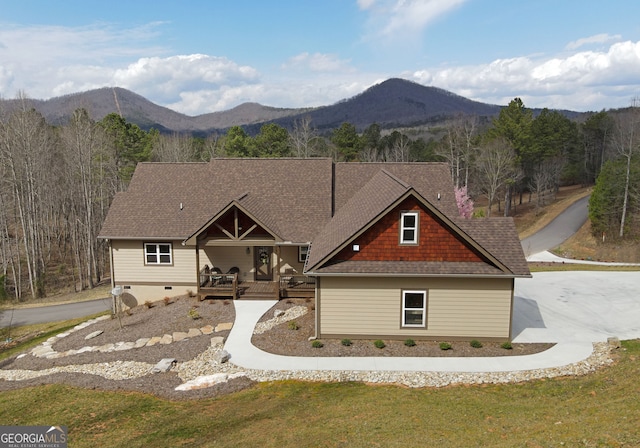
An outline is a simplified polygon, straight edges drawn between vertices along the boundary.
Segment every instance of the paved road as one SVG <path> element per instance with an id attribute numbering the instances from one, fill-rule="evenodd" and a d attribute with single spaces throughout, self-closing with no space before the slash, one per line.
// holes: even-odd
<path id="1" fill-rule="evenodd" d="M 588 216 L 588 205 L 589 195 L 587 197 L 580 199 L 570 206 L 555 219 L 538 232 L 531 236 L 524 239 L 521 243 L 526 257 L 551 249 L 559 245 L 578 231 L 587 220 Z"/>
<path id="2" fill-rule="evenodd" d="M 90 315 L 109 310 L 111 306 L 111 298 L 91 300 L 90 301 L 49 306 L 32 308 L 25 308 L 13 310 L 4 310 L 0 316 L 0 328 L 4 328 L 10 326 L 19 326 L 33 324 L 66 320 Z"/>

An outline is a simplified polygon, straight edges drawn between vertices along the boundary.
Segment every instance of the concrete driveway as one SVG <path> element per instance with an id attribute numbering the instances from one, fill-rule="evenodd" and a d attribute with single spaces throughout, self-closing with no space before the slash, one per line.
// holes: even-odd
<path id="1" fill-rule="evenodd" d="M 622 340 L 640 338 L 640 272 L 584 271 L 569 271 L 565 272 L 555 272 L 533 273 L 533 279 L 517 279 L 515 286 L 513 329 L 514 342 L 601 342 L 612 336 L 617 336 Z"/>

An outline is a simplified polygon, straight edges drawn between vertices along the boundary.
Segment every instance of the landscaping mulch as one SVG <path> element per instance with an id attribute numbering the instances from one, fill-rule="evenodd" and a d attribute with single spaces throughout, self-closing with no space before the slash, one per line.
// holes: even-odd
<path id="1" fill-rule="evenodd" d="M 323 348 L 313 348 L 308 338 L 313 336 L 315 313 L 312 300 L 281 300 L 262 317 L 261 322 L 272 318 L 275 309 L 285 310 L 294 306 L 307 306 L 309 311 L 303 316 L 295 319 L 298 329 L 292 331 L 289 322 L 282 323 L 260 335 L 254 335 L 253 342 L 258 348 L 271 353 L 293 356 L 509 356 L 535 353 L 549 348 L 553 344 L 513 344 L 513 350 L 500 349 L 500 343 L 483 342 L 483 348 L 472 348 L 467 341 L 450 341 L 453 349 L 445 351 L 439 349 L 438 341 L 416 341 L 416 347 L 406 347 L 403 341 L 385 340 L 386 347 L 382 349 L 376 348 L 371 340 L 352 340 L 352 346 L 343 346 L 340 340 L 323 340 Z M 141 305 L 122 315 L 122 329 L 118 319 L 107 319 L 75 332 L 55 343 L 52 347 L 58 352 L 90 346 L 97 346 L 109 343 L 126 342 L 177 332 L 186 332 L 191 328 L 200 328 L 207 325 L 215 326 L 221 323 L 233 322 L 235 318 L 234 301 L 209 299 L 199 302 L 196 298 L 184 296 L 172 299 L 166 306 L 162 301 L 154 303 L 151 308 Z M 205 398 L 236 392 L 256 384 L 248 378 L 238 378 L 217 386 L 186 392 L 173 390 L 182 382 L 175 372 L 165 372 L 128 380 L 110 380 L 95 375 L 72 373 L 58 373 L 34 379 L 21 381 L 0 381 L 0 391 L 57 383 L 90 389 L 113 391 L 132 391 L 151 394 L 173 400 Z M 29 355 L 19 359 L 13 358 L 0 363 L 2 369 L 40 370 L 57 366 L 100 363 L 120 360 L 145 362 L 154 364 L 164 358 L 174 358 L 179 362 L 190 361 L 208 348 L 212 336 L 228 336 L 229 330 L 198 336 L 185 341 L 110 353 L 90 352 L 53 359 L 42 359 Z M 85 335 L 102 329 L 103 334 L 85 341 Z M 196 310 L 199 318 L 194 320 L 189 310 Z"/>
<path id="2" fill-rule="evenodd" d="M 276 309 L 284 310 L 296 306 L 306 306 L 309 311 L 301 317 L 294 320 L 298 329 L 294 330 L 287 321 L 262 334 L 253 335 L 252 342 L 255 346 L 270 353 L 293 356 L 330 357 L 449 357 L 487 357 L 524 355 L 537 353 L 548 349 L 554 345 L 549 343 L 512 343 L 512 349 L 508 350 L 501 347 L 504 341 L 496 342 L 480 341 L 483 347 L 479 348 L 472 347 L 469 341 L 439 340 L 414 340 L 416 345 L 410 347 L 405 345 L 405 340 L 384 339 L 385 348 L 380 349 L 374 345 L 375 339 L 351 339 L 351 345 L 344 346 L 341 339 L 321 339 L 323 346 L 315 349 L 309 339 L 315 337 L 315 310 L 312 302 L 308 302 L 304 299 L 290 299 L 281 301 L 265 314 L 259 321 L 265 321 L 272 318 Z M 441 342 L 448 342 L 452 347 L 448 350 L 443 350 L 439 347 Z"/>

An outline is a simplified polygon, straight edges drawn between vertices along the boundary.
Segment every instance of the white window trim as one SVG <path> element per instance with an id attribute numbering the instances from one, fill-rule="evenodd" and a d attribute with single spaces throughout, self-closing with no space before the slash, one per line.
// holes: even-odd
<path id="1" fill-rule="evenodd" d="M 424 290 L 402 290 L 402 327 L 417 328 L 426 328 L 427 303 L 427 292 Z M 421 294 L 423 298 L 422 304 L 422 308 L 406 308 L 406 294 Z M 422 322 L 419 324 L 407 324 L 405 321 L 406 314 L 404 313 L 408 310 L 422 310 Z"/>
<path id="2" fill-rule="evenodd" d="M 414 244 L 412 245 L 418 244 L 419 232 L 419 213 L 416 211 L 409 212 L 402 212 L 400 222 L 400 244 Z M 405 216 L 415 216 L 415 227 L 405 227 Z M 414 240 L 404 240 L 404 230 L 414 230 Z"/>
<path id="3" fill-rule="evenodd" d="M 304 245 L 306 246 L 298 246 L 298 260 L 300 263 L 304 263 L 308 254 L 309 245 Z"/>
<path id="4" fill-rule="evenodd" d="M 172 247 L 172 243 L 158 243 L 150 242 L 148 243 L 144 243 L 144 259 L 145 265 L 173 265 Z M 160 246 L 168 246 L 169 250 L 168 254 L 169 256 L 169 262 L 160 262 L 160 255 L 167 255 L 167 253 L 160 253 Z M 157 262 L 148 262 L 148 255 L 155 255 Z M 149 252 L 148 247 L 154 245 L 152 246 L 156 246 L 156 252 Z"/>

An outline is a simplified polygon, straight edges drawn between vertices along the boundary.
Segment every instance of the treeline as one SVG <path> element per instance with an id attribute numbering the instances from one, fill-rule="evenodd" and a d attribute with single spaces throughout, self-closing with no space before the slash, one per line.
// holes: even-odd
<path id="1" fill-rule="evenodd" d="M 72 284 L 76 290 L 90 288 L 110 274 L 105 242 L 97 240 L 97 235 L 116 192 L 125 190 L 136 166 L 140 161 L 173 162 L 207 161 L 213 157 L 330 157 L 337 161 L 391 162 L 444 161 L 449 163 L 456 188 L 466 188 L 472 197 L 486 196 L 489 204 L 486 215 L 497 212 L 509 215 L 514 207 L 534 197 L 539 206 L 552 197 L 561 184 L 596 184 L 590 209 L 594 233 L 606 233 L 616 237 L 638 235 L 640 168 L 638 161 L 638 108 L 592 114 L 583 122 L 572 121 L 556 111 L 544 110 L 536 116 L 517 97 L 492 121 L 473 116 L 459 116 L 438 127 L 419 129 L 386 130 L 373 123 L 360 134 L 354 125 L 346 122 L 328 134 L 319 134 L 309 118 L 298 119 L 290 130 L 273 123 L 263 125 L 256 135 L 250 137 L 242 127 L 232 127 L 225 134 L 200 138 L 180 134 L 164 135 L 155 130 L 146 132 L 114 113 L 96 122 L 82 109 L 76 111 L 67 125 L 56 127 L 48 125 L 26 98 L 21 98 L 21 107 L 8 113 L 0 112 L 0 298 L 44 297 L 48 291 Z"/>

